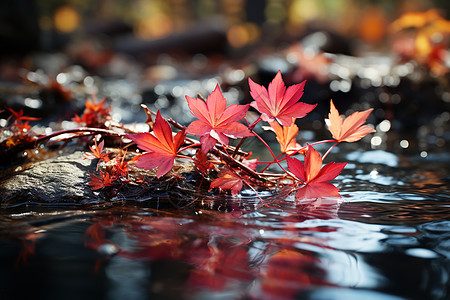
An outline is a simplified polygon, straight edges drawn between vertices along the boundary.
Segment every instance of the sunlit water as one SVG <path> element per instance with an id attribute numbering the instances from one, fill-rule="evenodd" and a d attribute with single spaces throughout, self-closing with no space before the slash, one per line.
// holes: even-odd
<path id="1" fill-rule="evenodd" d="M 153 198 L 151 203 L 125 203 L 108 207 L 45 207 L 38 205 L 26 205 L 2 209 L 0 219 L 0 299 L 271 299 L 450 299 L 450 220 L 449 157 L 399 157 L 384 151 L 365 153 L 353 152 L 341 157 L 350 162 L 335 183 L 341 190 L 342 198 L 296 203 L 293 196 L 261 194 L 262 203 L 250 189 L 237 198 L 201 199 L 183 208 L 176 208 Z"/>

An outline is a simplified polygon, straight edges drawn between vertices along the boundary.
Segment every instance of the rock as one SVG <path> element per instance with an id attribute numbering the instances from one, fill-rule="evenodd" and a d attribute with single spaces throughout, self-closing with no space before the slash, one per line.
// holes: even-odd
<path id="1" fill-rule="evenodd" d="M 87 183 L 91 180 L 88 172 L 95 173 L 96 164 L 90 160 L 83 160 L 83 151 L 75 151 L 77 152 L 63 154 L 59 156 L 34 163 L 23 171 L 15 172 L 10 176 L 0 182 L 0 202 L 3 207 L 19 203 L 29 202 L 50 203 L 84 203 L 97 199 Z"/>

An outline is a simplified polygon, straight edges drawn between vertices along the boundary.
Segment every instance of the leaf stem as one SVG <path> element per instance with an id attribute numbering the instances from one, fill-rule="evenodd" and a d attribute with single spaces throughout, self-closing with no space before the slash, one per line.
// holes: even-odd
<path id="1" fill-rule="evenodd" d="M 201 146 L 201 143 L 194 143 L 196 144 L 191 144 L 185 147 L 178 150 L 178 152 L 181 152 L 188 149 L 193 147 L 197 147 Z"/>
<path id="2" fill-rule="evenodd" d="M 324 161 L 326 157 L 331 151 L 339 142 L 336 141 L 327 151 L 322 157 L 322 161 Z"/>
<path id="3" fill-rule="evenodd" d="M 54 132 L 44 136 L 39 137 L 36 139 L 36 143 L 39 143 L 52 138 L 59 135 L 73 133 L 91 133 L 86 135 L 88 135 L 93 134 L 91 135 L 100 134 L 105 134 L 111 136 L 115 136 L 120 137 L 125 135 L 125 133 L 121 133 L 114 131 L 105 129 L 97 128 L 82 127 L 80 128 L 68 129 Z M 73 137 L 76 138 L 77 136 Z"/>
<path id="4" fill-rule="evenodd" d="M 276 161 L 269 162 L 267 166 L 265 166 L 261 172 L 263 173 L 269 166 L 277 161 L 280 162 L 279 158 L 283 155 L 283 153 L 279 153 L 281 154 L 276 157 Z"/>
<path id="5" fill-rule="evenodd" d="M 273 157 L 275 161 L 286 174 L 290 174 L 282 167 L 277 158 L 271 149 L 265 141 L 256 133 L 254 133 L 257 138 L 263 143 L 270 152 Z"/>

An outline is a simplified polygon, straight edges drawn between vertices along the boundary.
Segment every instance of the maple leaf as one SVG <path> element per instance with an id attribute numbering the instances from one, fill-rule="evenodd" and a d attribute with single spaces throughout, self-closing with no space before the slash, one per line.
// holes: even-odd
<path id="1" fill-rule="evenodd" d="M 83 159 L 99 159 L 101 162 L 102 160 L 106 162 L 110 160 L 109 159 L 108 156 L 110 152 L 106 153 L 103 153 L 104 141 L 105 140 L 101 141 L 97 146 L 97 141 L 95 140 L 94 139 L 95 147 L 89 146 L 91 153 L 88 152 L 84 153 L 84 155 Z M 98 170 L 98 165 L 97 168 Z"/>
<path id="2" fill-rule="evenodd" d="M 333 184 L 324 182 L 318 183 L 311 183 L 299 188 L 296 192 L 295 199 L 319 199 L 331 197 L 340 198 L 339 189 L 335 186 Z"/>
<path id="3" fill-rule="evenodd" d="M 318 152 L 310 145 L 308 145 L 308 149 L 303 163 L 297 159 L 287 156 L 287 162 L 289 171 L 293 173 L 296 177 L 308 187 L 296 194 L 296 199 L 301 199 L 305 196 L 311 196 L 311 191 L 316 190 L 315 194 L 334 194 L 335 188 L 332 184 L 328 185 L 321 184 L 332 180 L 337 177 L 344 167 L 345 167 L 346 163 L 336 163 L 332 162 L 326 165 L 322 169 L 322 158 Z M 329 191 L 325 193 L 324 189 Z"/>
<path id="4" fill-rule="evenodd" d="M 256 109 L 261 113 L 261 118 L 263 121 L 270 122 L 276 120 L 281 124 L 285 126 L 291 126 L 292 122 L 292 118 L 302 118 L 316 107 L 317 104 L 312 105 L 301 102 L 296 102 L 302 97 L 304 87 L 306 81 L 288 87 L 287 90 L 279 70 L 275 77 L 269 85 L 268 90 L 264 87 L 254 82 L 249 78 L 250 93 L 254 101 L 250 105 Z"/>
<path id="5" fill-rule="evenodd" d="M 30 120 L 31 121 L 40 120 L 40 118 L 24 116 L 23 110 L 17 111 L 17 112 L 10 108 L 6 108 L 12 113 L 12 116 L 11 116 L 14 121 L 11 125 L 10 129 L 15 135 L 19 135 L 21 136 L 31 128 L 32 127 L 28 124 Z"/>
<path id="6" fill-rule="evenodd" d="M 29 121 L 40 120 L 40 118 L 24 116 L 23 110 L 21 108 L 21 110 L 17 112 L 10 108 L 7 108 L 12 114 L 15 121 L 16 122 Z"/>
<path id="7" fill-rule="evenodd" d="M 247 127 L 237 121 L 244 117 L 250 105 L 243 105 L 233 104 L 226 108 L 226 100 L 223 96 L 218 84 L 215 89 L 207 98 L 206 102 L 200 99 L 186 96 L 191 113 L 198 119 L 192 122 L 187 129 L 187 133 L 200 137 L 201 149 L 205 153 L 212 149 L 217 142 L 228 145 L 229 141 L 229 137 L 234 138 L 239 138 L 248 137 L 253 135 Z"/>
<path id="8" fill-rule="evenodd" d="M 242 162 L 243 164 L 252 170 L 256 172 L 256 169 L 258 165 L 258 162 L 259 158 L 253 159 L 248 159 L 244 158 Z"/>
<path id="9" fill-rule="evenodd" d="M 277 121 L 269 122 L 269 123 L 276 135 L 276 138 L 280 145 L 280 149 L 282 153 L 285 153 L 290 155 L 296 152 L 296 149 L 302 148 L 296 141 L 296 136 L 298 133 L 298 127 L 293 121 L 290 126 L 283 126 L 279 125 Z"/>
<path id="10" fill-rule="evenodd" d="M 354 142 L 359 140 L 363 137 L 370 133 L 376 132 L 377 131 L 366 125 L 362 126 L 373 109 L 369 109 L 361 112 L 356 112 L 352 114 L 343 120 L 338 111 L 335 107 L 332 100 L 330 102 L 330 107 L 329 120 L 325 120 L 327 124 L 328 128 L 332 134 L 333 138 L 338 142 Z"/>
<path id="11" fill-rule="evenodd" d="M 240 190 L 241 190 L 243 186 L 243 182 L 242 179 L 233 172 L 227 170 L 223 172 L 222 172 L 220 177 L 219 177 L 212 181 L 210 185 L 210 189 L 214 188 L 218 188 L 222 190 L 227 189 L 231 190 L 231 194 L 234 195 L 238 194 Z"/>
<path id="12" fill-rule="evenodd" d="M 204 151 L 198 150 L 196 153 L 196 159 L 194 160 L 194 164 L 199 171 L 204 175 L 207 175 L 209 170 L 214 169 L 215 169 L 215 167 L 213 163 L 209 161 L 205 153 L 202 152 Z"/>
<path id="13" fill-rule="evenodd" d="M 136 163 L 137 167 L 145 169 L 151 169 L 158 167 L 156 174 L 157 178 L 159 178 L 169 172 L 172 168 L 179 149 L 183 143 L 186 134 L 184 130 L 180 131 L 174 136 L 172 135 L 172 131 L 167 121 L 163 118 L 158 110 L 153 129 L 153 134 L 149 133 L 127 134 L 127 137 L 135 142 L 139 148 L 147 152 L 137 158 Z"/>
<path id="14" fill-rule="evenodd" d="M 112 186 L 112 184 L 113 180 L 110 177 L 108 172 L 104 173 L 100 172 L 101 177 L 99 177 L 93 174 L 89 173 L 90 177 L 91 177 L 91 181 L 88 183 L 92 190 L 96 190 L 101 189 L 108 186 Z"/>
<path id="15" fill-rule="evenodd" d="M 105 106 L 106 102 L 106 98 L 102 98 L 104 99 L 98 103 L 96 103 L 93 101 L 87 100 L 85 104 L 85 110 L 80 118 L 77 114 L 72 120 L 77 123 L 83 123 L 89 127 L 104 127 L 105 122 L 110 116 L 111 108 L 106 108 Z"/>
<path id="16" fill-rule="evenodd" d="M 107 161 L 106 164 L 107 169 L 111 175 L 112 178 L 117 180 L 118 179 L 124 177 L 128 177 L 128 164 L 126 160 L 125 162 L 126 151 L 122 156 L 118 155 L 111 160 Z"/>

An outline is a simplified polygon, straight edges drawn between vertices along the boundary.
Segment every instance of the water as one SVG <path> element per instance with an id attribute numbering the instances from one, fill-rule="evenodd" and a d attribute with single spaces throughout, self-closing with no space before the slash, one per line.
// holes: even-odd
<path id="1" fill-rule="evenodd" d="M 222 197 L 198 199 L 192 204 L 181 208 L 154 199 L 147 203 L 124 203 L 120 205 L 95 207 L 25 205 L 2 209 L 0 219 L 0 299 L 308 299 L 450 299 L 450 178 L 448 174 L 450 160 L 447 154 L 428 158 L 398 156 L 383 151 L 363 153 L 355 152 L 338 155 L 349 163 L 336 182 L 341 191 L 342 199 L 330 199 L 296 204 L 292 196 L 262 194 L 263 203 L 249 191 L 244 191 L 240 198 Z"/>

